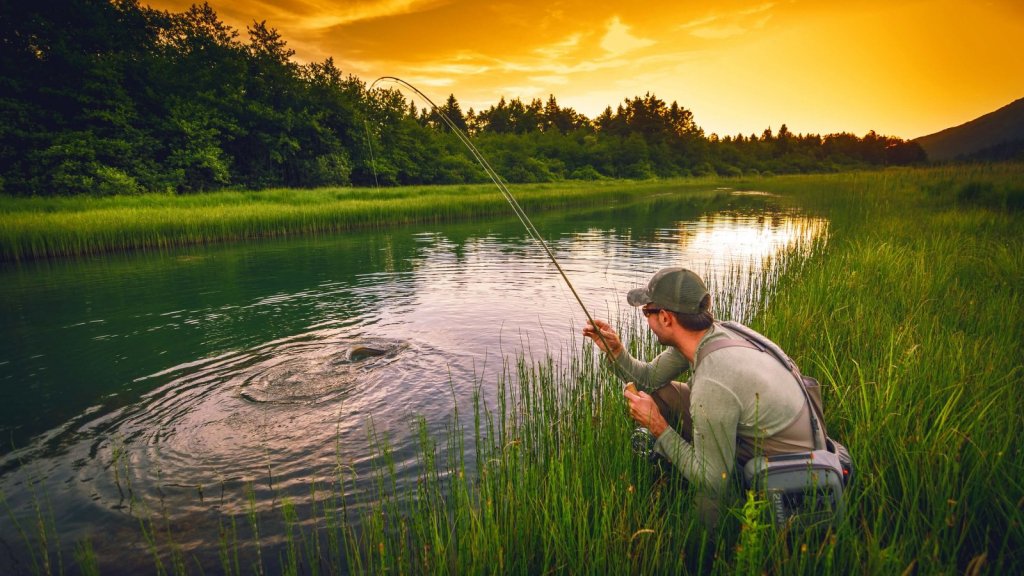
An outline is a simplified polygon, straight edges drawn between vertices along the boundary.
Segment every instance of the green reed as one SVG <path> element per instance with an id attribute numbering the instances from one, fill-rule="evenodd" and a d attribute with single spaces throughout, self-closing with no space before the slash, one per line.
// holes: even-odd
<path id="1" fill-rule="evenodd" d="M 56 525 L 53 519 L 52 508 L 49 504 L 48 498 L 44 501 L 36 491 L 36 484 L 34 480 L 31 485 L 32 489 L 33 517 L 19 517 L 14 515 L 4 494 L 0 492 L 0 500 L 4 502 L 5 514 L 8 522 L 15 527 L 21 539 L 27 544 L 25 548 L 32 571 L 36 573 L 53 573 L 54 558 L 61 565 L 62 554 Z"/>
<path id="2" fill-rule="evenodd" d="M 1024 424 L 1019 395 L 1024 376 L 1021 360 L 1024 344 L 1024 214 L 1013 203 L 1024 174 L 1020 164 L 767 178 L 741 184 L 781 194 L 830 219 L 829 238 L 773 259 L 761 273 L 743 273 L 739 267 L 713 290 L 717 315 L 739 317 L 779 342 L 807 372 L 822 381 L 828 431 L 852 449 L 858 474 L 847 493 L 848 514 L 841 525 L 827 534 L 778 533 L 765 524 L 763 502 L 737 491 L 714 530 L 704 527 L 695 511 L 695 495 L 673 471 L 659 471 L 629 450 L 630 424 L 618 383 L 587 342 L 537 363 L 507 358 L 497 379 L 477 382 L 472 414 L 456 412 L 443 439 L 431 436 L 423 419 L 416 422 L 420 446 L 414 485 L 401 486 L 388 442 L 370 427 L 369 436 L 378 454 L 369 492 L 355 492 L 356 471 L 339 463 L 334 484 L 313 498 L 312 517 L 301 524 L 288 502 L 260 512 L 252 501 L 248 516 L 253 545 L 238 558 L 241 541 L 232 517 L 222 525 L 221 556 L 225 573 L 474 573 L 951 574 L 1019 574 L 1024 566 L 1024 453 L 1014 441 Z M 615 322 L 634 355 L 649 356 L 659 349 L 640 317 L 628 309 Z M 284 517 L 284 543 L 273 560 L 262 521 L 272 514 Z M 173 570 L 191 571 L 174 553 L 172 533 L 167 535 Z"/>
<path id="3" fill-rule="evenodd" d="M 157 194 L 103 198 L 14 198 L 0 196 L 0 260 L 14 260 L 146 249 L 162 249 L 180 246 L 273 237 L 331 233 L 363 228 L 375 228 L 414 223 L 462 221 L 512 213 L 507 201 L 489 185 L 463 185 L 455 186 L 384 188 L 327 188 L 312 190 L 269 190 L 258 192 L 233 191 L 187 196 Z M 516 196 L 524 209 L 532 213 L 558 209 L 604 206 L 658 194 L 685 192 L 695 197 L 715 195 L 707 178 L 667 182 L 571 182 L 516 187 Z"/>
<path id="4" fill-rule="evenodd" d="M 808 372 L 823 380 L 829 428 L 845 441 L 856 456 L 861 475 L 850 494 L 857 524 L 840 565 L 860 571 L 976 572 L 1007 573 L 1019 571 L 1024 561 L 1024 496 L 1024 458 L 1014 439 L 1023 425 L 1019 397 L 1024 372 L 1020 360 L 1024 343 L 1024 213 L 1013 202 L 1024 193 L 1021 164 L 837 175 L 824 178 L 776 178 L 765 186 L 797 196 L 801 203 L 825 211 L 834 219 L 829 249 L 797 275 L 781 277 L 771 303 L 757 314 L 755 325 L 780 340 Z M 962 190 L 992 190 L 990 197 L 963 195 Z"/>

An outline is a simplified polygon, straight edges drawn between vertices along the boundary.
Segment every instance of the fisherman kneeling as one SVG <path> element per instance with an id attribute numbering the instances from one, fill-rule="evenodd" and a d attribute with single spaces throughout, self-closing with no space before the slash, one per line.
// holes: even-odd
<path id="1" fill-rule="evenodd" d="M 711 311 L 711 298 L 700 276 L 684 268 L 665 268 L 656 273 L 645 288 L 632 289 L 627 296 L 628 304 L 641 307 L 652 332 L 666 349 L 648 363 L 635 359 L 625 349 L 618 335 L 604 321 L 595 321 L 582 332 L 611 357 L 621 377 L 637 385 L 624 390 L 631 417 L 655 437 L 654 450 L 674 465 L 689 482 L 703 491 L 701 514 L 707 524 L 715 524 L 721 499 L 737 462 L 741 467 L 754 457 L 806 452 L 821 446 L 825 439 L 822 430 L 812 431 L 812 409 L 803 387 L 794 380 L 793 373 L 774 356 L 753 346 L 734 345 L 743 336 L 715 321 Z M 689 384 L 673 381 L 692 367 Z"/>

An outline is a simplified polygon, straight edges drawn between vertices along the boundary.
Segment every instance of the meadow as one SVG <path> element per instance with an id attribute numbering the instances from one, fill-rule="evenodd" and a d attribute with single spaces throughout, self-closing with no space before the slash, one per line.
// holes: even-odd
<path id="1" fill-rule="evenodd" d="M 765 191 L 793 198 L 804 209 L 830 218 L 829 237 L 809 250 L 780 257 L 758 277 L 736 277 L 714 289 L 717 311 L 734 309 L 729 295 L 742 286 L 756 285 L 756 299 L 743 303 L 742 319 L 781 344 L 805 371 L 822 381 L 828 430 L 852 451 L 858 472 L 846 494 L 848 515 L 829 533 L 778 532 L 765 521 L 766 503 L 755 494 L 738 494 L 716 529 L 706 530 L 694 510 L 694 494 L 674 472 L 658 470 L 628 450 L 631 427 L 617 382 L 589 343 L 580 342 L 578 355 L 533 364 L 509 362 L 500 381 L 477 384 L 498 387 L 498 405 L 485 405 L 478 396 L 473 412 L 457 414 L 445 439 L 420 434 L 419 480 L 413 494 L 398 489 L 386 440 L 378 439 L 377 491 L 357 506 L 345 497 L 352 473 L 340 467 L 336 484 L 318 489 L 318 516 L 300 520 L 285 498 L 277 511 L 286 533 L 268 536 L 260 513 L 224 520 L 220 547 L 223 573 L 416 573 L 1009 574 L 1024 571 L 1024 454 L 1015 439 L 1024 426 L 1020 396 L 1024 351 L 1024 165 L 999 164 L 680 183 L 695 192 L 721 185 Z M 97 250 L 91 240 L 57 234 L 67 246 L 26 232 L 29 224 L 4 225 L 4 259 Z M 156 513 L 139 523 L 151 547 L 156 573 L 200 573 L 176 543 L 174 531 Z M 437 208 L 445 193 L 425 190 L 410 201 L 410 219 L 467 207 L 481 215 L 499 209 L 488 200 L 452 199 L 451 208 Z M 657 347 L 638 315 L 617 318 L 618 327 L 636 355 L 652 354 Z M 95 201 L 66 200 L 67 205 L 52 204 L 54 218 L 95 218 Z M 242 216 L 259 212 L 243 193 L 225 193 L 214 211 Z M 316 203 L 265 201 L 267 214 L 318 213 Z M 49 217 L 7 199 L 0 209 L 5 221 Z M 76 568 L 90 574 L 101 564 L 84 541 L 73 554 Z M 110 214 L 146 213 L 145 198 L 108 201 Z M 110 250 L 162 245 L 174 235 L 149 220 L 158 235 L 143 243 L 103 244 Z M 513 188 L 528 212 L 547 201 L 534 188 Z M 325 208 L 309 230 L 338 230 L 340 215 Z M 52 572 L 51 552 L 42 544 L 34 561 L 40 572 Z M 587 190 L 561 187 L 555 196 L 583 204 Z M 367 209 L 362 225 L 397 220 Z M 216 198 L 195 197 L 186 212 L 202 218 L 202 204 Z M 203 221 L 187 241 L 205 241 L 210 221 Z M 351 195 L 410 194 L 413 190 L 351 191 Z M 624 192 L 609 183 L 596 190 L 608 199 Z M 293 231 L 269 215 L 266 231 Z M 112 227 L 109 238 L 143 236 L 142 227 L 120 234 Z M 658 188 L 656 184 L 627 184 L 628 193 Z M 466 444 L 476 446 L 476 458 L 467 458 Z M 265 192 L 267 199 L 299 193 Z M 324 199 L 341 191 L 319 191 Z"/>

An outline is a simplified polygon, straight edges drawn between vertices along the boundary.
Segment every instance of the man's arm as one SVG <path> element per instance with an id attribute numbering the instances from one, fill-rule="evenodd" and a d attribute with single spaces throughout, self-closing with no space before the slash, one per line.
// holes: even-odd
<path id="1" fill-rule="evenodd" d="M 716 495 L 723 491 L 735 462 L 737 428 L 740 414 L 740 402 L 732 392 L 714 380 L 702 380 L 692 387 L 690 411 L 693 419 L 693 443 L 688 442 L 680 436 L 676 430 L 668 428 L 659 436 L 654 449 L 666 458 L 683 473 L 688 480 Z"/>
<path id="2" fill-rule="evenodd" d="M 673 347 L 669 347 L 658 355 L 650 362 L 643 362 L 634 358 L 624 349 L 613 361 L 617 369 L 617 374 L 625 380 L 635 382 L 640 389 L 653 390 L 677 378 L 689 368 L 689 363 L 684 356 Z"/>

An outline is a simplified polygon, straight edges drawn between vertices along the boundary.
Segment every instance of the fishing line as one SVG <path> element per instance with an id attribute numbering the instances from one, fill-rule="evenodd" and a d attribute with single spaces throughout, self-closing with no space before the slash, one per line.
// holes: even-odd
<path id="1" fill-rule="evenodd" d="M 465 146 L 481 166 L 509 204 L 529 234 L 543 249 L 559 273 L 583 311 L 590 324 L 595 327 L 595 331 L 606 348 L 611 350 L 601 331 L 596 329 L 597 325 L 565 272 L 549 247 L 524 210 L 483 155 L 470 140 L 468 136 L 427 96 L 417 88 L 400 78 L 389 76 L 377 78 L 370 86 L 368 91 L 372 91 L 379 82 L 386 81 L 393 82 L 405 87 L 414 92 L 431 106 L 433 112 L 437 114 Z"/>
<path id="2" fill-rule="evenodd" d="M 370 133 L 368 120 L 364 119 L 364 127 L 366 134 L 367 142 L 367 146 L 369 150 L 370 157 L 372 170 L 374 175 L 375 187 L 379 189 L 379 183 L 378 178 L 372 146 L 372 141 Z"/>

